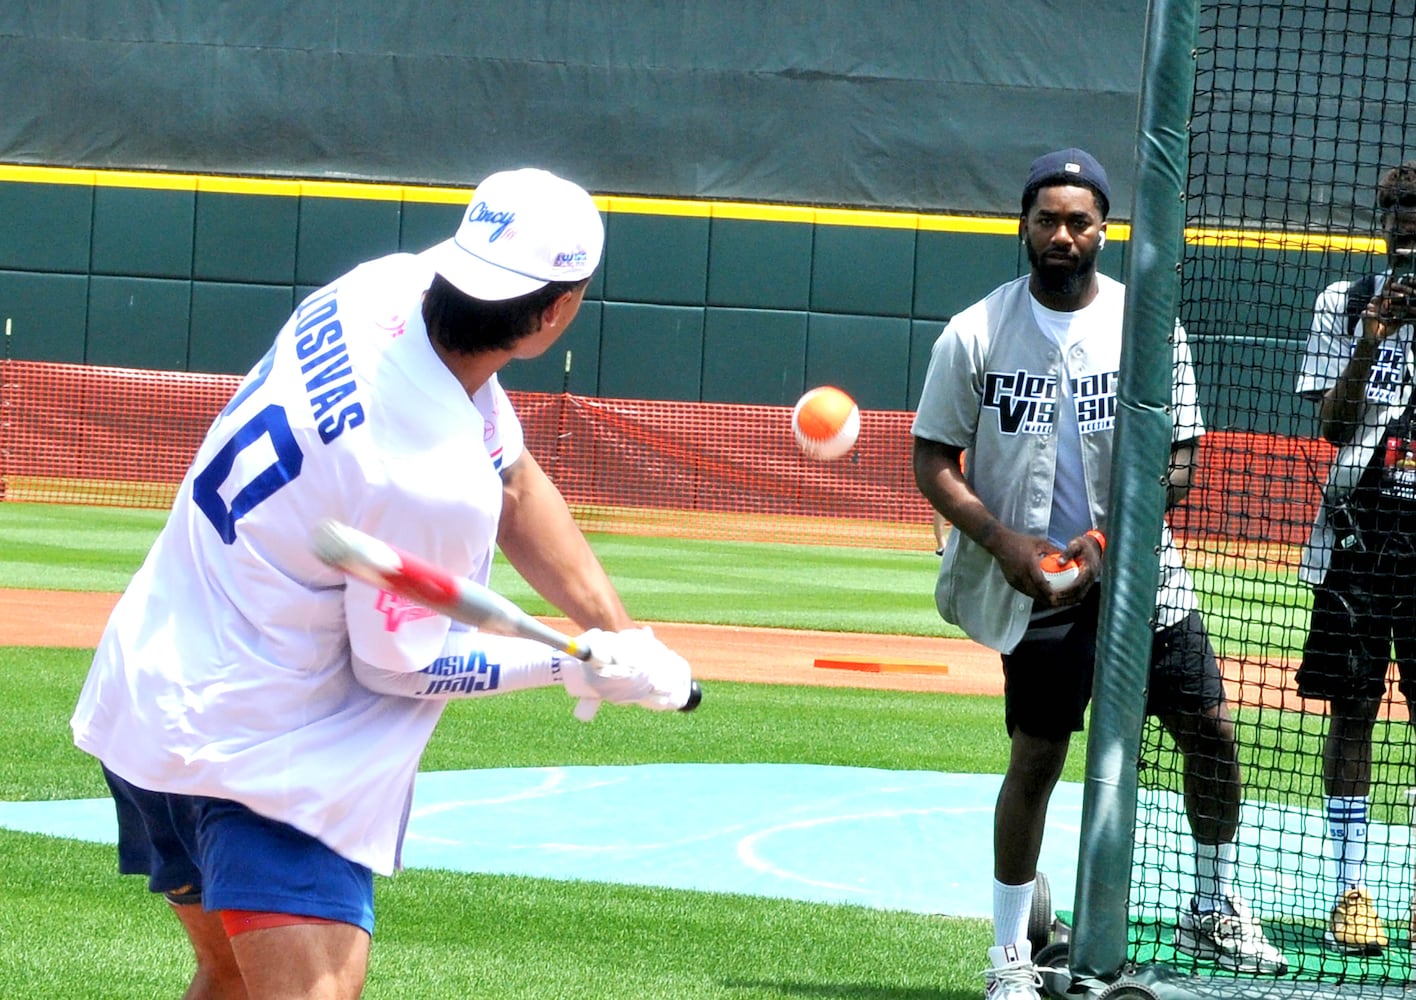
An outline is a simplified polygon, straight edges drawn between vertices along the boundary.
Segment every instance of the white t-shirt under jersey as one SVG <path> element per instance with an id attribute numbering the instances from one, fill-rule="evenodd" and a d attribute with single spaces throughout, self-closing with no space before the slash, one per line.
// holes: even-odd
<path id="1" fill-rule="evenodd" d="M 1092 527 L 1081 453 L 1081 435 L 1072 386 L 1071 366 L 1068 360 L 1070 347 L 1096 336 L 1091 326 L 1109 319 L 1109 314 L 1100 316 L 1100 310 L 1087 307 L 1071 312 L 1051 310 L 1033 298 L 1031 303 L 1035 320 L 1042 331 L 1049 336 L 1058 350 L 1058 376 L 1056 384 L 1055 431 L 1057 438 L 1057 457 L 1047 538 L 1060 549 Z"/>
<path id="2" fill-rule="evenodd" d="M 448 637 L 449 620 L 417 610 L 322 564 L 310 551 L 309 532 L 326 517 L 340 520 L 486 584 L 503 500 L 499 469 L 517 460 L 524 446 L 519 423 L 495 377 L 471 398 L 433 350 L 421 317 L 421 298 L 433 275 L 420 256 L 398 254 L 362 265 L 305 300 L 208 432 L 157 542 L 112 613 L 72 721 L 76 743 L 121 776 L 143 788 L 227 798 L 303 830 L 354 861 L 386 874 L 395 868 L 418 761 L 442 711 L 442 702 L 375 694 L 355 681 L 350 653 L 385 669 L 415 671 L 436 660 Z"/>

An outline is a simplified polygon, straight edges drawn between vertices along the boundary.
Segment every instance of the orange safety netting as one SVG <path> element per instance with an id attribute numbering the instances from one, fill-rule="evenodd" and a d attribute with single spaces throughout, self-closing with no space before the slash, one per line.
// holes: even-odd
<path id="1" fill-rule="evenodd" d="M 816 544 L 862 545 L 889 548 L 932 548 L 929 508 L 913 486 L 908 412 L 863 411 L 859 443 L 847 457 L 827 464 L 808 460 L 799 453 L 791 436 L 789 407 L 590 398 L 563 394 L 511 392 L 524 426 L 528 447 L 563 492 L 585 530 Z M 0 496 L 8 500 L 136 507 L 167 507 L 206 429 L 239 384 L 238 376 L 190 374 L 11 360 L 0 363 Z"/>
<path id="2" fill-rule="evenodd" d="M 797 543 L 909 548 L 932 547 L 929 508 L 913 486 L 908 411 L 863 411 L 858 445 L 839 462 L 821 463 L 803 457 L 792 440 L 789 407 L 594 398 L 563 394 L 511 392 L 531 451 L 563 492 L 585 530 Z M 240 382 L 237 376 L 180 373 L 9 360 L 0 364 L 0 499 L 158 508 L 167 506 L 206 429 Z M 1196 486 L 1185 504 L 1170 516 L 1179 537 L 1201 532 L 1238 541 L 1261 538 L 1284 548 L 1302 543 L 1317 502 L 1318 475 L 1331 461 L 1331 447 L 1321 441 L 1235 432 L 1211 432 L 1204 440 Z"/>
<path id="3" fill-rule="evenodd" d="M 1183 504 L 1169 514 L 1171 525 L 1186 551 L 1187 562 L 1201 561 L 1204 551 L 1296 566 L 1299 547 L 1306 541 L 1320 500 L 1321 485 L 1335 453 L 1333 446 L 1321 439 L 1229 431 L 1211 431 L 1201 439 L 1197 480 Z"/>

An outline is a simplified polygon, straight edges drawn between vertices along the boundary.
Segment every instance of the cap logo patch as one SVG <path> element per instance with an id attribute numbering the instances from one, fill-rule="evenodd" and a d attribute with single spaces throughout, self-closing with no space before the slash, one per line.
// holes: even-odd
<path id="1" fill-rule="evenodd" d="M 604 240 L 604 224 L 595 201 L 579 186 L 535 167 L 491 173 L 472 194 L 455 235 L 424 252 L 435 271 L 467 296 L 484 301 L 503 301 L 532 293 L 551 282 L 588 278 L 600 261 Z"/>
<path id="2" fill-rule="evenodd" d="M 1081 166 L 1074 162 L 1067 162 L 1064 167 L 1067 172 L 1077 174 L 1081 174 Z"/>
<path id="3" fill-rule="evenodd" d="M 467 218 L 468 223 L 490 223 L 496 226 L 488 238 L 488 242 L 495 242 L 515 221 L 515 213 L 508 211 L 494 211 L 483 202 L 477 201 L 470 206 Z"/>

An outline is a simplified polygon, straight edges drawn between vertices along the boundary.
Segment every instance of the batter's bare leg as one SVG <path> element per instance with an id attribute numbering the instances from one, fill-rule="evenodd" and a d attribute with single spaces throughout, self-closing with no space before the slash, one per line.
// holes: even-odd
<path id="1" fill-rule="evenodd" d="M 247 1000 L 248 994 L 232 948 L 218 913 L 205 911 L 199 903 L 193 904 L 173 905 L 172 909 L 184 927 L 196 955 L 197 969 L 189 986 L 182 1000 Z"/>
<path id="2" fill-rule="evenodd" d="M 264 1000 L 359 1000 L 366 976 L 370 937 L 361 927 L 342 923 L 315 924 L 297 924 L 250 931 L 232 937 L 231 944 L 252 998 Z"/>

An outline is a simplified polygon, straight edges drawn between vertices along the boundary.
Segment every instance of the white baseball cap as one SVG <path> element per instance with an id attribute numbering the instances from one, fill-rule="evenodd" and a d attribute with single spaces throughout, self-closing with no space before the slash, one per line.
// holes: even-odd
<path id="1" fill-rule="evenodd" d="M 527 294 L 553 281 L 576 281 L 589 277 L 599 264 L 604 240 L 603 221 L 590 195 L 580 187 L 545 170 L 528 168 L 494 173 L 478 185 L 455 236 L 425 251 L 435 270 L 463 292 L 480 300 L 499 301 Z"/>

